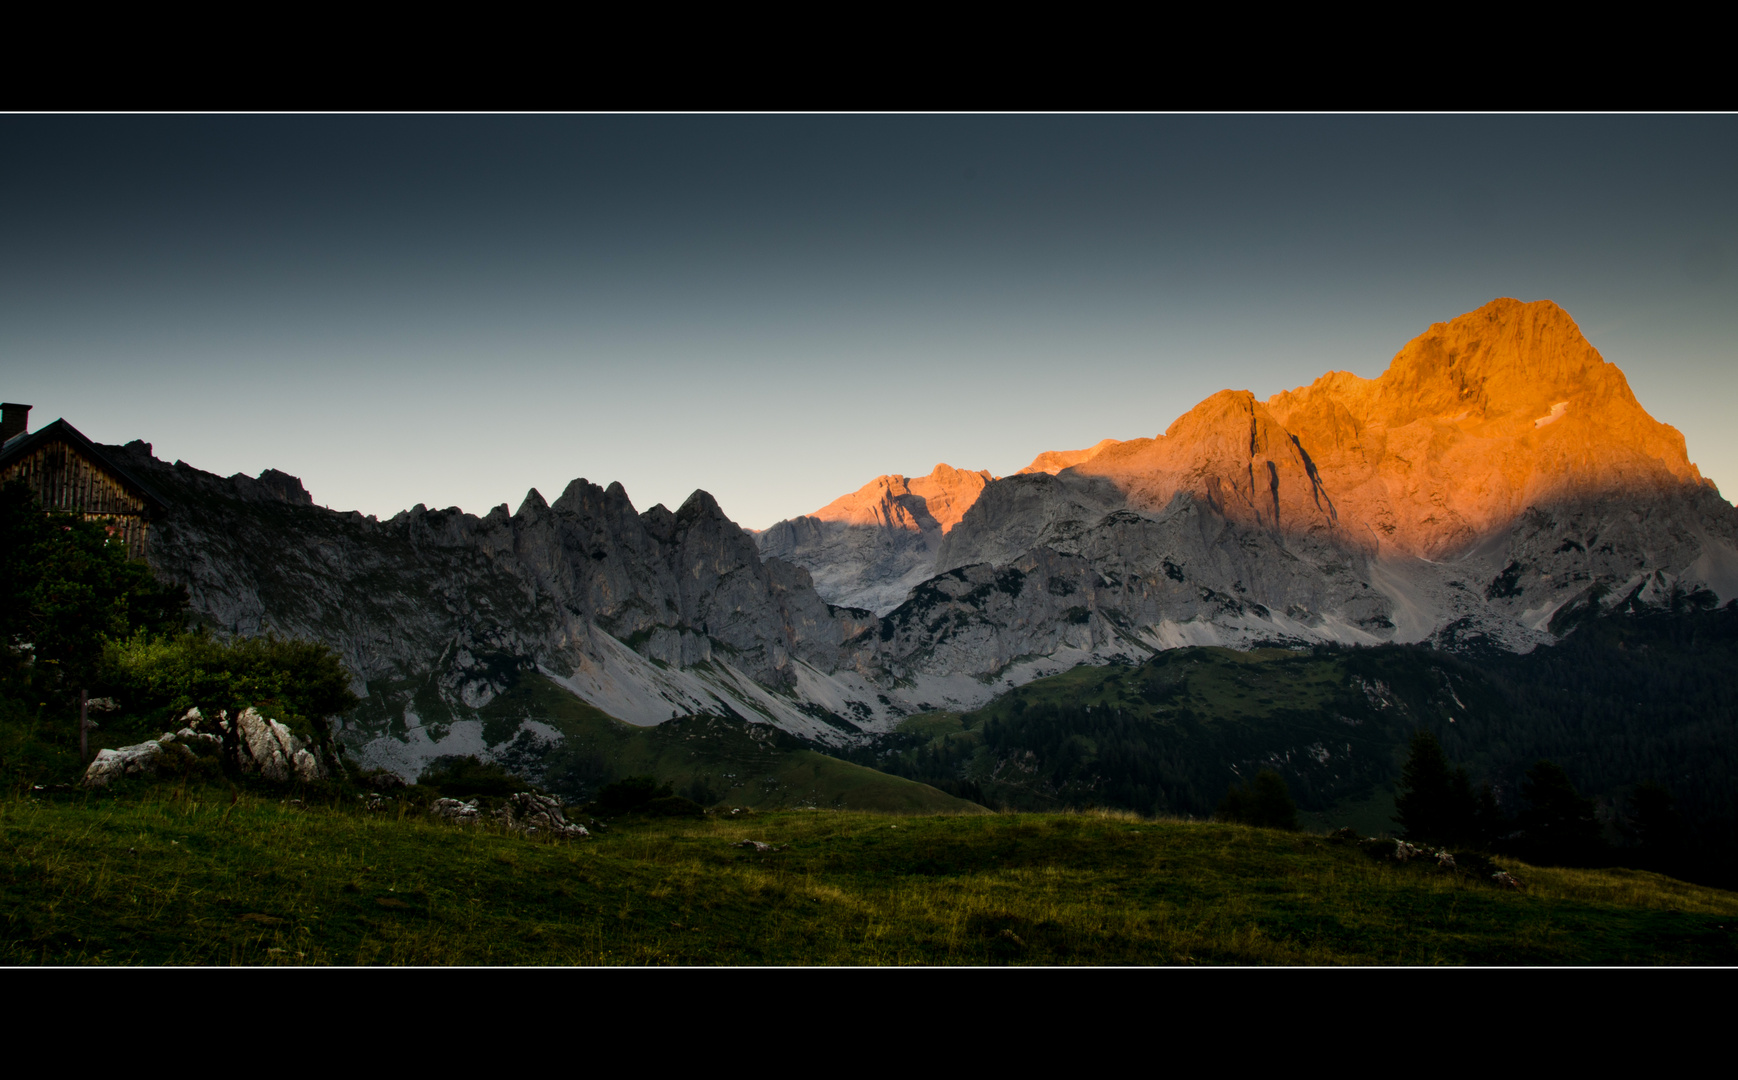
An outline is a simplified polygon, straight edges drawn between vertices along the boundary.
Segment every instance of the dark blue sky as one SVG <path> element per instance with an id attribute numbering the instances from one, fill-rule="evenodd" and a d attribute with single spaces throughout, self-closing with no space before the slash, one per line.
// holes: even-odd
<path id="1" fill-rule="evenodd" d="M 1007 474 L 1043 451 L 1156 433 L 1202 397 L 1227 386 L 1267 395 L 1338 368 L 1373 377 L 1411 336 L 1498 296 L 1557 300 L 1628 377 L 1645 407 L 1686 434 L 1692 458 L 1728 492 L 1738 489 L 1738 439 L 1730 433 L 1738 326 L 1738 118 L 1714 117 L 102 117 L 0 116 L 0 397 L 37 405 L 36 425 L 64 416 L 98 441 L 152 440 L 159 455 L 223 473 L 276 467 L 303 477 L 319 503 L 385 515 L 417 502 L 481 512 L 537 486 L 552 499 L 571 477 L 622 481 L 641 509 L 703 487 L 749 527 L 811 510 L 883 472 L 926 473 L 937 461 Z"/>

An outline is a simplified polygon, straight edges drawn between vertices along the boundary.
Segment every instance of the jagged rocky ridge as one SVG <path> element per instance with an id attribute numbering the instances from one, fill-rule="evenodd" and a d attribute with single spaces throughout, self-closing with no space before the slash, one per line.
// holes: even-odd
<path id="1" fill-rule="evenodd" d="M 750 537 L 725 517 L 709 494 L 697 492 L 675 513 L 660 505 L 638 513 L 622 488 L 575 480 L 552 505 L 532 490 L 514 514 L 503 504 L 484 517 L 417 506 L 385 522 L 315 507 L 297 481 L 289 488 L 159 462 L 142 442 L 110 449 L 158 493 L 167 508 L 150 535 L 149 558 L 160 576 L 187 586 L 194 610 L 223 632 L 245 635 L 274 632 L 321 640 L 338 649 L 372 701 L 409 694 L 404 705 L 387 708 L 411 729 L 421 726 L 415 696 L 429 712 L 428 681 L 440 708 L 460 716 L 483 707 L 524 671 L 541 671 L 614 716 L 645 724 L 687 713 L 732 710 L 813 738 L 836 738 L 851 698 L 876 698 L 855 667 L 875 620 L 865 612 L 828 606 L 815 594 L 806 572 L 777 560 L 761 560 Z"/>
<path id="2" fill-rule="evenodd" d="M 1689 465 L 1680 435 L 1642 412 L 1618 370 L 1601 359 L 1556 305 L 1500 301 L 1422 334 L 1377 381 L 1339 373 L 1265 402 L 1232 390 L 1210 397 L 1160 436 L 1042 455 L 1024 472 L 1003 479 L 942 467 L 926 478 L 883 477 L 821 512 L 750 537 L 698 491 L 678 510 L 636 511 L 622 488 L 577 480 L 551 505 L 533 490 L 513 514 L 504 504 L 484 517 L 417 507 L 384 522 L 317 508 L 292 476 L 222 478 L 156 460 L 143 442 L 114 450 L 163 496 L 167 514 L 154 526 L 148 555 L 160 575 L 187 585 L 196 610 L 227 633 L 288 633 L 332 643 L 359 677 L 368 699 L 348 734 L 368 759 L 409 775 L 434 753 L 504 754 L 501 738 L 485 738 L 478 712 L 523 673 L 539 671 L 610 714 L 644 724 L 691 712 L 735 712 L 825 742 L 888 728 L 912 710 L 978 705 L 1006 687 L 1073 666 L 1188 644 L 1421 641 L 1525 650 L 1551 638 L 1551 618 L 1567 604 L 1655 603 L 1685 592 L 1723 601 L 1738 597 L 1738 513 Z M 511 737 L 516 746 L 560 736 L 528 720 Z M 880 614 L 839 601 L 874 594 Z"/>

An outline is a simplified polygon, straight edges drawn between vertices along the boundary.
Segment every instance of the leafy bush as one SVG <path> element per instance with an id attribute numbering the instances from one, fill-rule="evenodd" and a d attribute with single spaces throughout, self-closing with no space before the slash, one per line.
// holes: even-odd
<path id="1" fill-rule="evenodd" d="M 334 651 L 319 643 L 264 637 L 224 642 L 201 630 L 156 637 L 141 631 L 105 646 L 101 686 L 121 700 L 130 713 L 147 715 L 159 727 L 195 706 L 208 715 L 255 706 L 281 720 L 302 736 L 324 733 L 324 719 L 353 709 L 359 701 L 349 688 L 351 677 Z"/>
<path id="2" fill-rule="evenodd" d="M 160 585 L 142 560 L 128 560 L 124 543 L 110 536 L 103 524 L 73 514 L 43 513 L 27 485 L 15 480 L 0 487 L 0 634 L 4 639 L 8 676 L 19 676 L 26 665 L 67 691 L 88 687 L 99 666 L 105 637 L 123 637 L 137 629 L 159 631 L 179 625 L 187 604 L 185 589 Z"/>
<path id="3" fill-rule="evenodd" d="M 186 783 L 212 783 L 221 781 L 224 772 L 220 747 L 200 739 L 166 745 L 164 753 L 157 759 L 156 768 L 158 780 L 170 780 Z"/>

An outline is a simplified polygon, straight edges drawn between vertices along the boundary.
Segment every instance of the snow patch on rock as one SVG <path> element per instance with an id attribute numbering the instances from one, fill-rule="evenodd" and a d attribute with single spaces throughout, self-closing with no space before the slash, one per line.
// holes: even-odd
<path id="1" fill-rule="evenodd" d="M 1553 404 L 1548 414 L 1534 420 L 1532 425 L 1535 429 L 1544 427 L 1553 423 L 1560 419 L 1565 413 L 1569 403 L 1564 401 Z"/>

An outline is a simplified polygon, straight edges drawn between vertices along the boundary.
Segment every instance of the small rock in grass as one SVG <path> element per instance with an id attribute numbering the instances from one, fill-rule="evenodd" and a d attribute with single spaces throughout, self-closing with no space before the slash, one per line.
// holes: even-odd
<path id="1" fill-rule="evenodd" d="M 155 776 L 159 762 L 163 754 L 163 747 L 158 740 L 150 740 L 144 743 L 121 748 L 100 750 L 86 771 L 83 782 L 86 787 L 104 787 L 113 781 L 124 777 Z"/>

